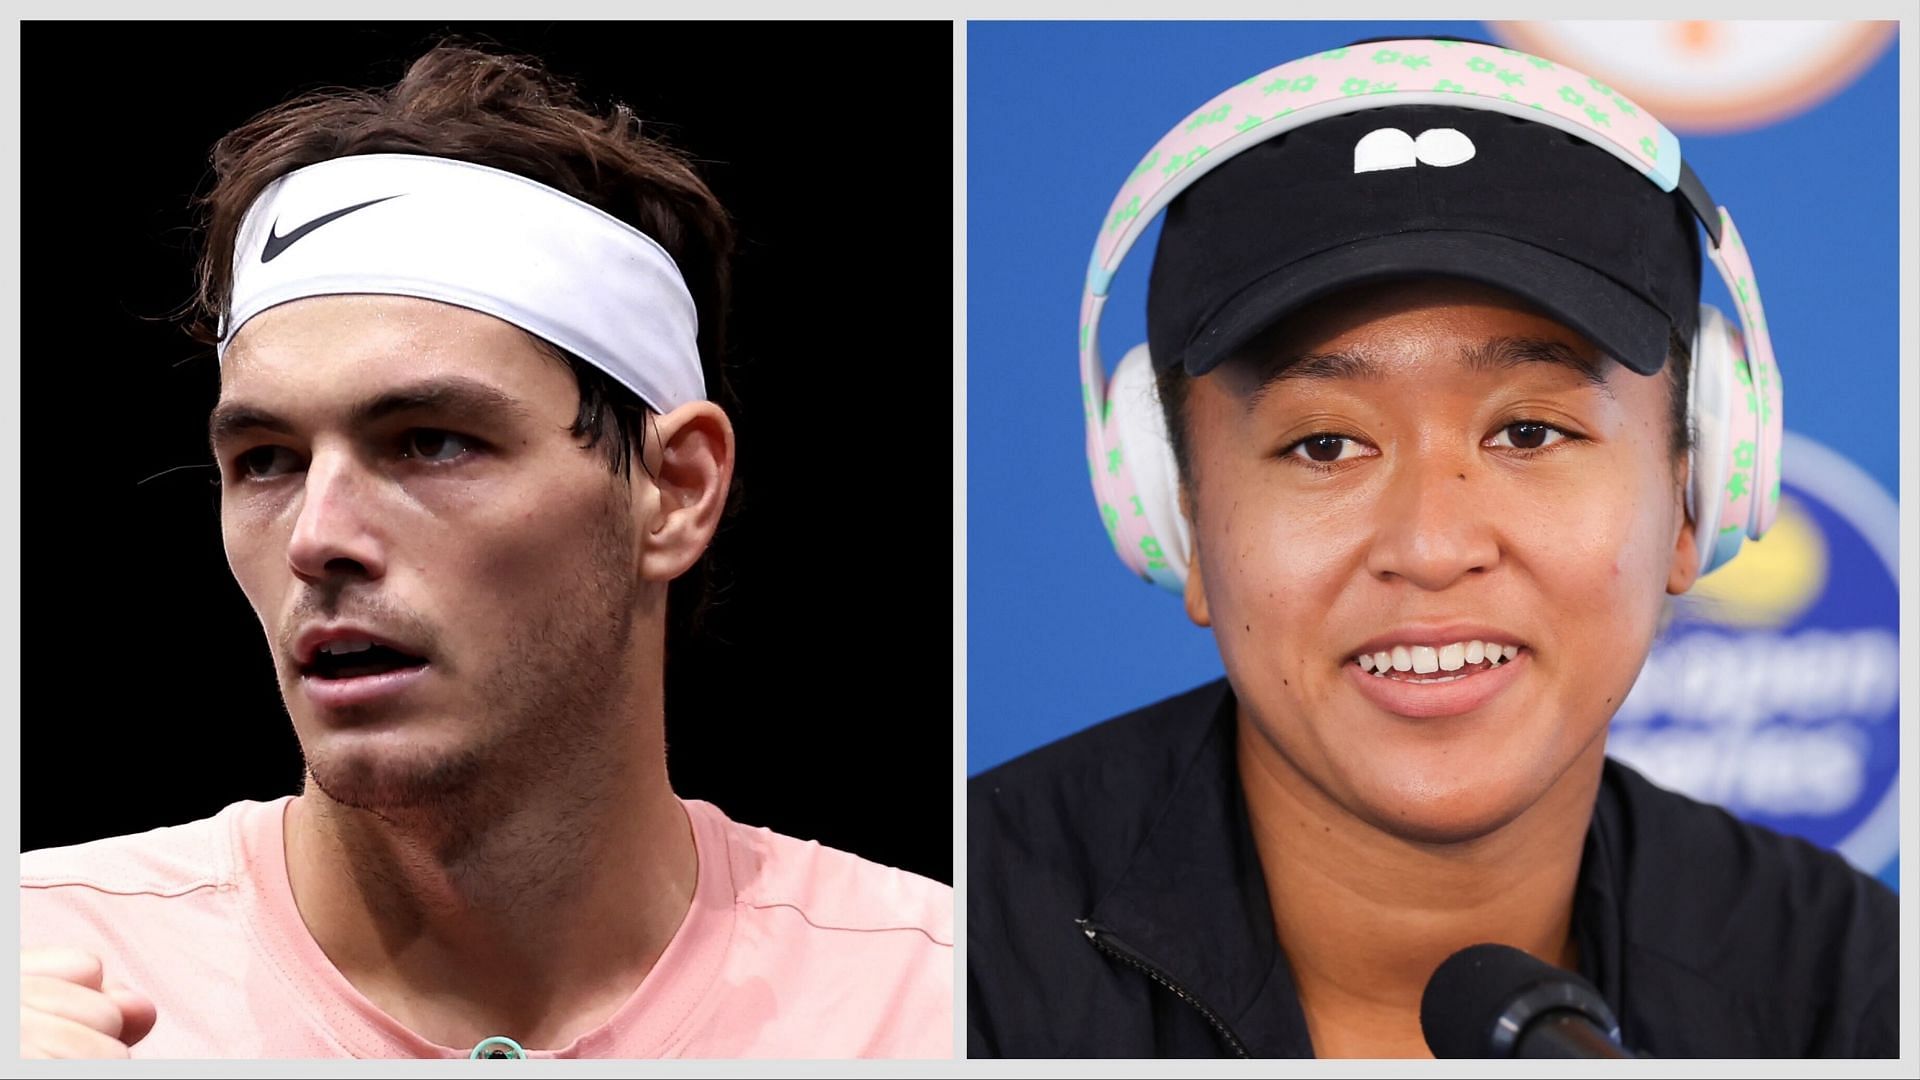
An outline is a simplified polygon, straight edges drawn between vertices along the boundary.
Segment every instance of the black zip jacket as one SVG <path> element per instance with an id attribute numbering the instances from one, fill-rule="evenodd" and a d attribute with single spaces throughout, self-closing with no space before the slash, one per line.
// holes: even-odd
<path id="1" fill-rule="evenodd" d="M 1073 735 L 969 781 L 969 1056 L 980 1057 L 1313 1056 L 1309 1032 L 1273 921 L 1236 771 L 1233 695 L 1224 679 Z M 1574 924 L 1582 974 L 1600 990 L 1618 1017 L 1627 1048 L 1656 1057 L 1898 1056 L 1898 911 L 1894 893 L 1833 854 L 1652 785 L 1629 768 L 1607 761 L 1576 888 Z"/>

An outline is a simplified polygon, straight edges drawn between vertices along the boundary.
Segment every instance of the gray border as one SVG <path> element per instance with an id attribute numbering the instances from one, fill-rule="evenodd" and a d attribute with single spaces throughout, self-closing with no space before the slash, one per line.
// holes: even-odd
<path id="1" fill-rule="evenodd" d="M 965 896 L 966 535 L 965 320 L 965 26 L 956 22 L 954 55 L 954 222 L 953 575 L 955 896 Z M 1901 22 L 1900 272 L 1902 276 L 1901 369 L 1901 461 L 1920 461 L 1920 337 L 1916 332 L 1920 268 L 1916 242 L 1916 106 L 1920 93 L 1915 32 L 1920 23 L 1907 2 L 1823 3 L 1823 17 L 1892 18 Z M 1127 1076 L 1161 1078 L 1170 1070 L 1149 1062 L 977 1062 L 907 1063 L 664 1062 L 640 1066 L 657 1075 Z M 917 0 L 900 4 L 842 3 L 810 5 L 809 14 L 845 18 L 915 15 L 933 18 L 1163 17 L 1171 12 L 1164 0 L 1060 0 L 1048 5 L 979 0 L 934 4 Z M 127 1076 L 289 1076 L 466 1074 L 457 1062 L 213 1062 L 136 1062 L 112 1071 Z M 0 108 L 9 214 L 3 232 L 9 255 L 0 269 L 9 282 L 0 311 L 19 325 L 20 20 L 16 13 L 0 37 L 0 60 L 12 74 L 11 94 Z M 1920 601 L 1906 588 L 1901 594 L 1902 658 L 1902 821 L 1907 839 L 1920 835 L 1920 791 L 1913 782 L 1920 743 Z M 12 451 L 0 466 L 0 572 L 8 583 L 21 581 L 20 393 L 17 375 L 0 378 L 0 418 Z M 1900 1061 L 1817 1066 L 1793 1062 L 1695 1063 L 1687 1071 L 1704 1075 L 1913 1075 L 1920 1016 L 1910 989 L 1902 1014 Z M 21 613 L 17 589 L 0 587 L 0 721 L 12 749 L 0 771 L 9 790 L 18 793 Z M 1527 1063 L 1303 1062 L 1285 1066 L 1290 1075 L 1530 1076 L 1538 1070 Z M 1901 982 L 1906 987 L 1920 986 L 1919 867 L 1910 841 L 1902 858 Z M 1920 469 L 1907 468 L 1900 477 L 1901 580 L 1911 582 L 1920 574 Z M 783 14 L 768 0 L 654 6 L 658 17 L 742 17 Z M 1436 18 L 1450 13 L 1407 0 L 1341 5 L 1344 18 Z M 639 1071 L 631 1062 L 528 1062 L 513 1067 L 538 1073 L 619 1076 Z M 1180 1066 L 1183 1075 L 1250 1076 L 1279 1070 L 1258 1063 L 1196 1062 Z M 1265 18 L 1275 13 L 1272 4 L 1233 0 L 1209 5 L 1210 17 Z M 1713 0 L 1688 14 L 1751 18 L 1762 5 Z M 1508 2 L 1462 17 L 1515 18 L 1546 14 L 1540 5 Z M 465 8 L 469 17 L 524 17 L 525 6 L 483 1 Z M 0 798 L 0 832 L 18 852 L 18 803 Z M 332 9 L 338 15 L 396 17 L 395 4 L 348 3 Z M 1671 1068 L 1654 1062 L 1609 1067 L 1603 1075 L 1664 1076 Z M 1609 7 L 1612 14 L 1669 15 L 1655 0 L 1632 0 Z M 67 1076 L 103 1071 L 83 1064 L 76 1067 L 21 1065 L 28 1075 Z M 80 6 L 37 2 L 21 6 L 41 17 L 75 17 Z M 955 989 L 964 988 L 964 905 L 959 906 Z M 18 338 L 8 334 L 2 346 L 7 372 L 19 371 Z M 1 1039 L 17 1039 L 16 1009 L 0 1007 Z M 231 3 L 194 8 L 196 17 L 242 14 L 245 8 Z M 1560 1065 L 1565 1076 L 1601 1075 L 1600 1066 Z M 17 894 L 6 894 L 3 907 L 17 926 Z M 0 998 L 13 1002 L 12 983 L 0 980 Z M 605 14 L 566 4 L 568 15 Z M 955 1050 L 964 1055 L 963 1033 Z"/>
<path id="2" fill-rule="evenodd" d="M 952 467 L 951 609 L 953 613 L 952 652 L 952 828 L 953 840 L 952 879 L 955 901 L 954 940 L 954 1050 L 957 1058 L 966 1058 L 966 975 L 969 950 L 965 897 L 969 875 L 966 854 L 966 793 L 967 639 L 965 629 L 965 600 L 967 592 L 966 527 L 967 455 L 965 336 L 966 318 L 966 272 L 965 263 L 966 207 L 967 34 L 965 22 L 957 20 L 953 23 L 952 160 L 953 205 L 951 242 L 954 259 L 951 285 L 953 300 L 951 332 L 952 388 L 951 400 Z"/>

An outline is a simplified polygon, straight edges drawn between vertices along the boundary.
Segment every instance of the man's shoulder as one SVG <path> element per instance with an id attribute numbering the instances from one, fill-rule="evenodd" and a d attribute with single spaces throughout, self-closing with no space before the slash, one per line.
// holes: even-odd
<path id="1" fill-rule="evenodd" d="M 883 932 L 890 931 L 916 932 L 932 944 L 950 949 L 953 942 L 952 888 L 944 883 L 817 842 L 734 821 L 713 805 L 688 799 L 691 813 L 706 815 L 724 831 L 736 904 L 755 910 L 787 909 L 799 915 L 806 925 L 821 931 Z"/>
<path id="2" fill-rule="evenodd" d="M 179 896 L 202 889 L 230 887 L 236 883 L 243 866 L 236 849 L 238 828 L 248 814 L 271 811 L 277 804 L 241 800 L 202 820 L 21 853 L 21 886 L 23 890 L 85 890 L 108 895 Z"/>
<path id="3" fill-rule="evenodd" d="M 1173 789 L 1207 739 L 1217 732 L 1218 712 L 1231 694 L 1222 678 L 1105 721 L 1027 753 L 970 778 L 968 789 L 969 845 L 977 862 L 988 846 L 1016 836 L 1020 851 L 1045 861 L 1069 848 L 1076 863 L 1100 848 L 1111 858 L 1121 858 L 1133 849 L 1160 799 Z"/>
<path id="4" fill-rule="evenodd" d="M 1676 992 L 1718 994 L 1769 1038 L 1783 1038 L 1800 1053 L 1850 1053 L 1875 1041 L 1875 1028 L 1888 1017 L 1898 969 L 1898 900 L 1891 890 L 1832 851 L 1738 818 L 1721 808 L 1660 787 L 1624 764 L 1609 760 L 1599 810 L 1615 838 L 1610 845 L 1621 864 L 1613 870 L 1623 915 L 1622 936 L 1633 966 L 1659 965 Z"/>
<path id="5" fill-rule="evenodd" d="M 952 889 L 944 883 L 810 840 L 736 822 L 712 804 L 683 799 L 696 830 L 702 862 L 700 887 L 712 899 L 695 904 L 729 907 L 723 995 L 714 997 L 715 1033 L 752 1031 L 763 1047 L 786 1056 L 830 1053 L 835 1056 L 951 1056 L 954 953 Z M 944 838 L 948 831 L 943 820 L 936 831 Z M 706 1055 L 726 1042 L 708 1044 Z"/>
<path id="6" fill-rule="evenodd" d="M 117 978 L 161 1001 L 164 1015 L 195 994 L 210 998 L 234 991 L 228 980 L 253 948 L 247 915 L 255 881 L 249 879 L 241 839 L 243 826 L 269 824 L 264 818 L 248 816 L 271 813 L 277 805 L 241 801 L 201 820 L 65 846 L 28 851 L 21 855 L 20 940 L 22 948 L 69 947 L 97 954 Z M 165 1044 L 182 1030 L 169 1021 L 154 1046 Z"/>

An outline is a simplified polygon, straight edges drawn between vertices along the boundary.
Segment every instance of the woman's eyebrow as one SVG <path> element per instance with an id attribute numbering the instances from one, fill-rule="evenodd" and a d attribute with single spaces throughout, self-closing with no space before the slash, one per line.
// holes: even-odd
<path id="1" fill-rule="evenodd" d="M 1250 413 L 1268 394 L 1289 379 L 1374 381 L 1383 377 L 1382 368 L 1363 352 L 1352 350 L 1279 357 L 1266 367 L 1259 384 L 1246 399 L 1245 408 Z"/>
<path id="2" fill-rule="evenodd" d="M 1613 397 L 1602 365 L 1590 362 L 1571 346 L 1559 340 L 1523 337 L 1498 337 L 1465 349 L 1461 353 L 1463 362 L 1476 371 L 1504 371 L 1529 363 L 1547 363 L 1566 367 L 1578 373 L 1592 386 Z"/>
<path id="3" fill-rule="evenodd" d="M 1610 396 L 1614 396 L 1601 366 L 1584 359 L 1572 346 L 1554 339 L 1501 336 L 1462 348 L 1459 359 L 1471 370 L 1478 372 L 1503 372 L 1530 363 L 1549 363 L 1576 371 L 1588 383 Z M 1250 411 L 1280 383 L 1292 379 L 1373 381 L 1384 377 L 1384 368 L 1367 353 L 1356 349 L 1283 357 L 1265 370 L 1259 386 L 1247 397 L 1245 408 Z"/>

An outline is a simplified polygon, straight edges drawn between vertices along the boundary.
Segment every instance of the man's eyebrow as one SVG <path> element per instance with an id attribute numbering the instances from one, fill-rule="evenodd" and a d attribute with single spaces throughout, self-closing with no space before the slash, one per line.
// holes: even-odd
<path id="1" fill-rule="evenodd" d="M 1527 363 L 1548 363 L 1572 369 L 1591 385 L 1612 396 L 1602 365 L 1588 362 L 1571 346 L 1553 339 L 1521 337 L 1497 337 L 1462 349 L 1460 359 L 1472 370 L 1481 372 L 1509 370 Z M 1250 412 L 1278 385 L 1290 379 L 1371 381 L 1383 377 L 1383 369 L 1371 356 L 1359 351 L 1336 351 L 1283 357 L 1268 365 L 1258 386 L 1248 397 L 1244 408 Z"/>
<path id="2" fill-rule="evenodd" d="M 462 377 L 443 377 L 386 391 L 356 404 L 349 410 L 349 423 L 357 428 L 403 412 L 428 411 L 475 420 L 526 419 L 532 415 L 519 400 L 489 384 Z M 221 444 L 244 432 L 259 430 L 291 435 L 294 425 L 270 411 L 241 401 L 223 402 L 212 411 L 209 420 L 209 443 L 216 451 Z"/>

